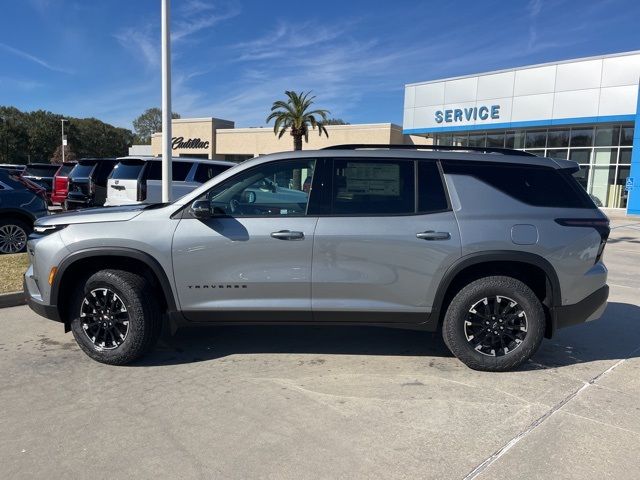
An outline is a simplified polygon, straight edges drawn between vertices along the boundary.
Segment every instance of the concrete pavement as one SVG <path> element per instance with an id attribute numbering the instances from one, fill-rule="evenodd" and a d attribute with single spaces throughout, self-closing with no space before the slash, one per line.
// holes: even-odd
<path id="1" fill-rule="evenodd" d="M 451 356 L 437 335 L 392 329 L 336 327 L 228 327 L 180 332 L 142 363 L 129 367 L 112 367 L 95 363 L 82 354 L 60 325 L 41 319 L 24 307 L 0 310 L 0 473 L 3 478 L 294 478 L 440 478 L 638 478 L 640 474 L 640 306 L 640 223 L 618 220 L 605 253 L 612 290 L 609 305 L 602 320 L 562 330 L 554 340 L 545 340 L 535 359 L 516 372 L 492 374 L 471 371 Z"/>

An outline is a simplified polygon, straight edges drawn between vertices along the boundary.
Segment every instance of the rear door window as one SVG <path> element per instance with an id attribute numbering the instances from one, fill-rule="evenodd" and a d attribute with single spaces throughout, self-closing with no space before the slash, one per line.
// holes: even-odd
<path id="1" fill-rule="evenodd" d="M 333 164 L 333 183 L 331 203 L 331 210 L 333 214 L 342 215 L 386 215 L 409 214 L 415 213 L 415 187 L 414 164 L 413 160 L 341 159 L 334 159 Z"/>

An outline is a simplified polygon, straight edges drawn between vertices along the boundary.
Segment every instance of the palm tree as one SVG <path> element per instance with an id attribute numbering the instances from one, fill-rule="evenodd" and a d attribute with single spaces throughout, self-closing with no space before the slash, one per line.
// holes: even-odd
<path id="1" fill-rule="evenodd" d="M 268 123 L 275 118 L 274 132 L 280 139 L 289 128 L 294 143 L 294 150 L 302 150 L 302 137 L 308 143 L 308 136 L 309 128 L 314 129 L 318 126 L 319 136 L 323 133 L 328 137 L 327 131 L 324 125 L 327 120 L 327 115 L 330 111 L 322 109 L 310 110 L 311 105 L 314 103 L 315 96 L 309 96 L 311 92 L 302 92 L 298 93 L 291 91 L 285 91 L 285 95 L 289 98 L 286 101 L 280 100 L 274 102 L 271 108 L 271 113 L 266 120 Z"/>

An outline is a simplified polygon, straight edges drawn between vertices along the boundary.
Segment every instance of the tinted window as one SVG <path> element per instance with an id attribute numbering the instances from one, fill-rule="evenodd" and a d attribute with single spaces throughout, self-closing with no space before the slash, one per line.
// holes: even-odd
<path id="1" fill-rule="evenodd" d="M 182 162 L 172 161 L 172 181 L 185 181 L 193 165 L 192 163 L 186 162 Z"/>
<path id="2" fill-rule="evenodd" d="M 94 175 L 94 182 L 102 186 L 106 186 L 106 181 L 108 176 L 109 176 L 117 162 L 114 160 L 101 160 L 97 162 L 97 166 Z"/>
<path id="3" fill-rule="evenodd" d="M 199 183 L 204 183 L 210 179 L 216 176 L 231 167 L 224 165 L 206 164 L 202 163 L 198 164 L 194 180 Z"/>
<path id="4" fill-rule="evenodd" d="M 439 170 L 436 163 L 432 161 L 420 161 L 418 164 L 418 212 L 429 212 L 440 211 L 448 209 L 448 205 L 446 196 Z"/>
<path id="5" fill-rule="evenodd" d="M 114 167 L 111 173 L 110 178 L 117 179 L 137 179 L 139 176 L 144 166 L 144 162 L 140 161 L 121 161 Z"/>
<path id="6" fill-rule="evenodd" d="M 514 198 L 526 204 L 541 207 L 583 208 L 595 208 L 592 202 L 570 173 L 552 168 L 520 165 L 480 163 L 450 162 L 442 162 L 446 174 L 470 175 Z"/>
<path id="7" fill-rule="evenodd" d="M 72 170 L 69 175 L 70 177 L 81 178 L 85 178 L 89 177 L 95 165 L 94 163 L 78 163 Z"/>
<path id="8" fill-rule="evenodd" d="M 25 170 L 24 175 L 28 176 L 47 177 L 52 177 L 55 173 L 59 167 L 55 165 L 28 165 Z"/>
<path id="9" fill-rule="evenodd" d="M 333 166 L 332 214 L 366 215 L 407 214 L 415 212 L 414 161 L 379 160 L 335 159 Z"/>
<path id="10" fill-rule="evenodd" d="M 60 167 L 60 168 L 56 173 L 57 176 L 61 176 L 62 177 L 67 176 L 74 166 L 72 165 L 64 165 Z"/>
<path id="11" fill-rule="evenodd" d="M 181 162 L 173 160 L 172 163 L 172 181 L 185 181 L 186 178 L 192 167 L 193 163 L 189 162 Z M 148 180 L 161 180 L 162 176 L 162 161 L 151 161 L 149 162 L 147 177 Z"/>
<path id="12" fill-rule="evenodd" d="M 300 160 L 269 163 L 252 168 L 237 175 L 212 188 L 202 199 L 208 199 L 211 203 L 211 208 L 218 214 L 236 217 L 251 216 L 269 217 L 278 216 L 298 216 L 306 214 L 309 197 L 315 166 L 315 160 L 299 159 Z"/>

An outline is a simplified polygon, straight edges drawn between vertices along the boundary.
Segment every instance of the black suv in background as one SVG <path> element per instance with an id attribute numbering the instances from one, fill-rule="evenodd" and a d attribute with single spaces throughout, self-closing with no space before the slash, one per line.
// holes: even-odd
<path id="1" fill-rule="evenodd" d="M 69 172 L 68 193 L 64 205 L 65 210 L 71 210 L 84 207 L 103 206 L 107 195 L 107 180 L 114 166 L 119 162 L 114 158 L 85 158 L 79 160 L 75 167 Z"/>
<path id="2" fill-rule="evenodd" d="M 26 179 L 21 177 L 19 172 L 0 168 L 0 253 L 16 253 L 24 251 L 26 247 L 28 235 L 32 232 L 34 221 L 38 218 L 48 214 L 45 194 L 43 189 L 39 186 Z"/>
<path id="3" fill-rule="evenodd" d="M 57 165 L 46 163 L 29 163 L 26 167 L 23 173 L 24 178 L 26 178 L 42 187 L 46 192 L 47 200 L 50 200 L 53 189 L 53 184 L 54 176 L 61 165 Z"/>

